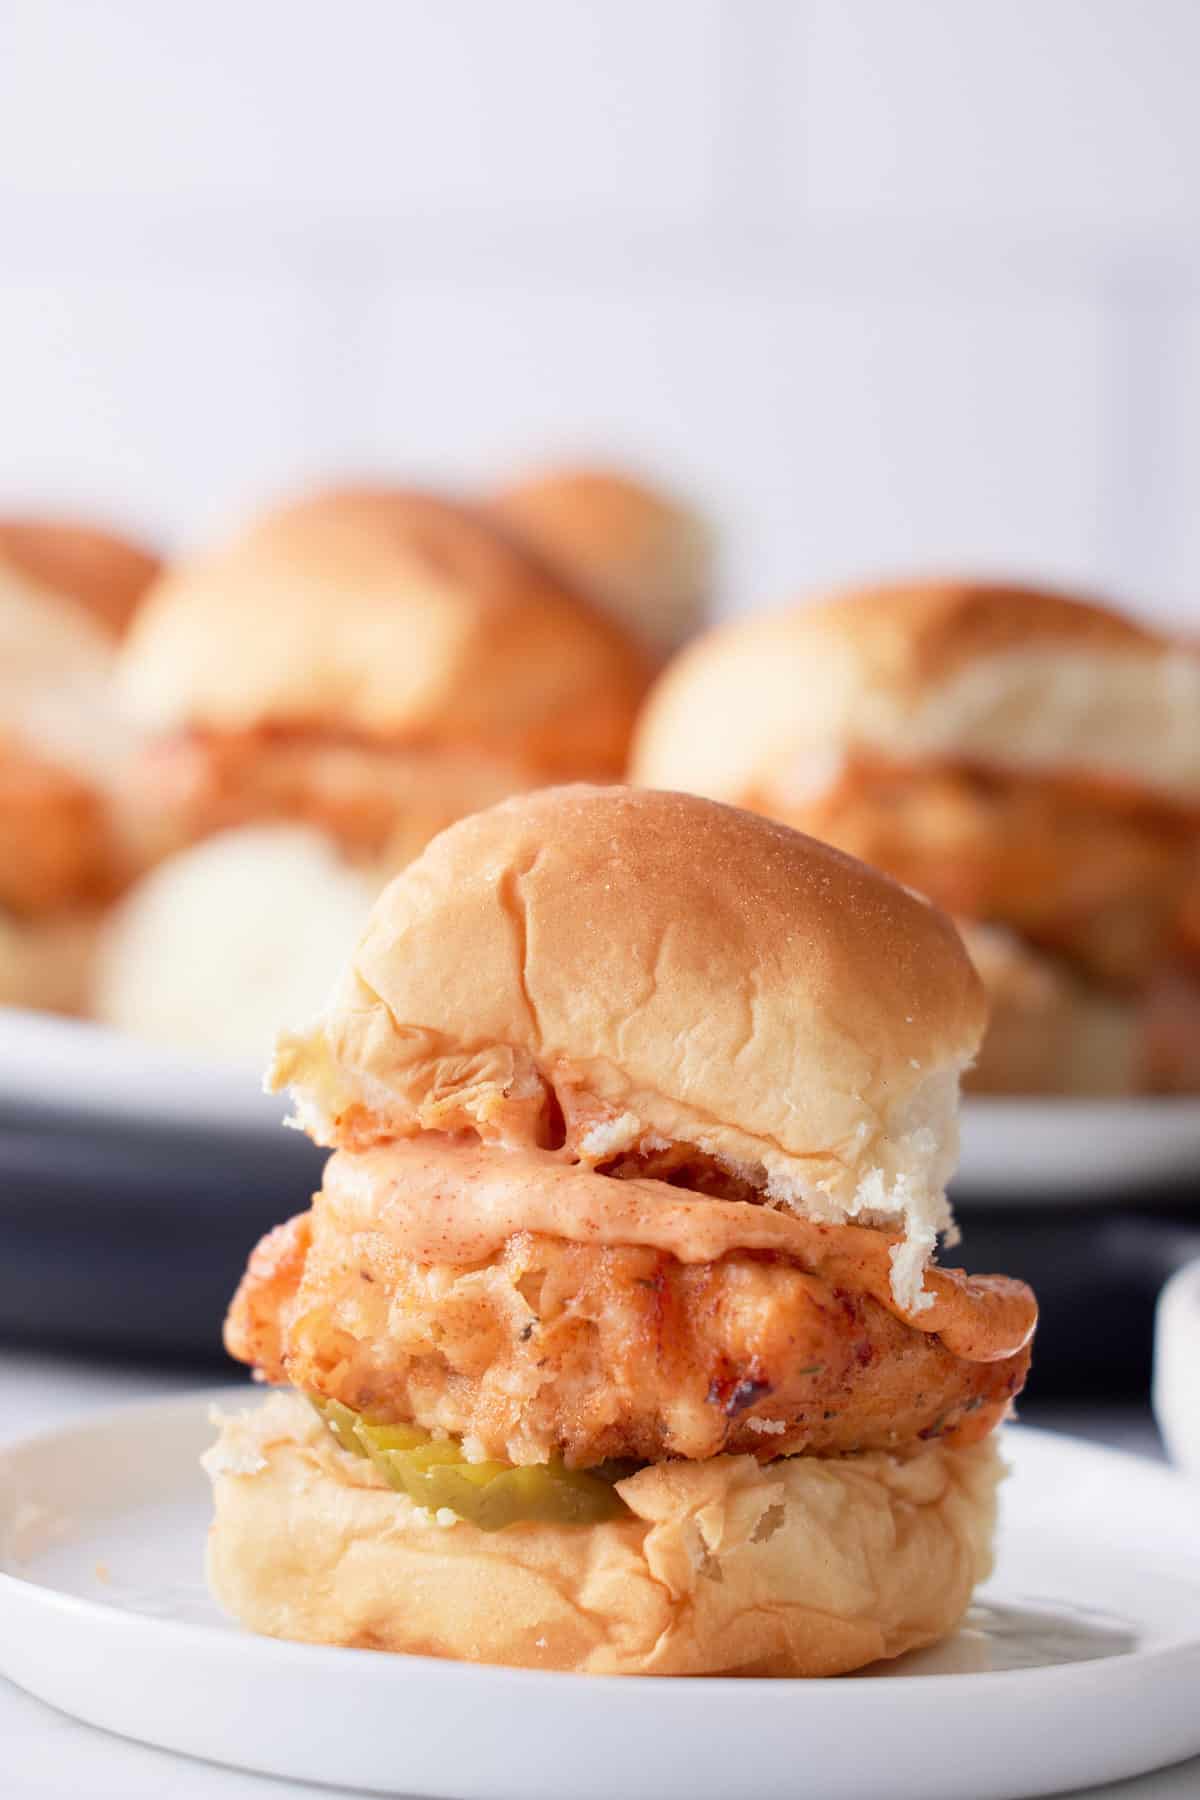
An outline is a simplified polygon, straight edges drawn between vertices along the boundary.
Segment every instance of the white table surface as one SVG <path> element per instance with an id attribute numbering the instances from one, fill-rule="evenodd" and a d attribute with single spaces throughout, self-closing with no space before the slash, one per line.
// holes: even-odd
<path id="1" fill-rule="evenodd" d="M 297 1788 L 294 1784 L 222 1769 L 118 1739 L 58 1714 L 0 1679 L 0 1800 L 31 1800 L 35 1797 L 79 1796 L 83 1800 L 273 1800 L 282 1794 L 347 1792 L 343 1790 Z M 0 1442 L 9 1441 L 99 1408 L 213 1384 L 210 1379 L 0 1350 Z M 1145 1417 L 1133 1410 L 1101 1412 L 1043 1406 L 1026 1412 L 1031 1422 L 1088 1436 L 1142 1454 L 1161 1455 L 1157 1437 Z M 1089 1800 L 1200 1800 L 1199 1759 L 1156 1774 L 1086 1792 Z"/>

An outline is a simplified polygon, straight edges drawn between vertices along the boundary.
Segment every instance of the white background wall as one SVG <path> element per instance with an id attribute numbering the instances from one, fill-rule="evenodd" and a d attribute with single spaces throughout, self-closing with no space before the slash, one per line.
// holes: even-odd
<path id="1" fill-rule="evenodd" d="M 273 490 L 336 469 L 480 480 L 547 449 L 627 453 L 673 474 L 712 506 L 729 530 L 729 605 L 749 605 L 856 572 L 962 564 L 1100 585 L 1200 629 L 1200 4 L 1190 0 L 482 0 L 0 0 L 0 501 L 82 501 L 179 540 L 196 539 Z"/>

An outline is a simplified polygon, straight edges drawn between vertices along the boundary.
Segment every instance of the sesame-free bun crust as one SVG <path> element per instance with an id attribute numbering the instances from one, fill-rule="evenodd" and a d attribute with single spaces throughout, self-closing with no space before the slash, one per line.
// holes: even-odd
<path id="1" fill-rule="evenodd" d="M 228 1419 L 207 1459 L 217 1508 L 208 1547 L 208 1581 L 219 1603 L 251 1630 L 276 1637 L 498 1664 L 601 1674 L 831 1676 L 934 1642 L 952 1631 L 990 1565 L 999 1458 L 992 1439 L 963 1450 L 932 1443 L 906 1461 L 875 1453 L 844 1459 L 793 1458 L 763 1467 L 747 1456 L 649 1466 L 618 1486 L 633 1517 L 590 1527 L 515 1526 L 489 1535 L 462 1521 L 442 1525 L 384 1485 L 369 1464 L 338 1449 L 302 1401 L 279 1394 L 259 1410 Z"/>
<path id="2" fill-rule="evenodd" d="M 645 659 L 622 632 L 480 515 L 441 499 L 417 493 L 356 489 L 317 496 L 268 514 L 223 549 L 174 568 L 152 591 L 128 643 L 121 676 L 128 701 L 147 726 L 163 729 L 192 726 L 231 731 L 259 728 L 349 733 L 379 740 L 492 748 L 565 774 L 619 772 L 646 677 Z"/>
<path id="3" fill-rule="evenodd" d="M 774 1197 L 833 1220 L 864 1211 L 945 1225 L 942 1191 L 954 1158 L 957 1075 L 975 1052 L 985 1019 L 982 989 L 953 925 L 930 905 L 837 851 L 763 818 L 681 794 L 577 786 L 517 798 L 449 828 L 381 895 L 330 1011 L 310 1036 L 281 1042 L 273 1079 L 294 1089 L 304 1121 L 322 1141 L 362 1146 L 372 1138 L 473 1123 L 484 1132 L 540 1081 L 585 1090 L 608 1123 L 597 1139 L 596 1158 L 644 1135 L 697 1145 L 732 1166 L 759 1172 Z"/>
<path id="4" fill-rule="evenodd" d="M 814 793 L 835 777 L 840 760 L 859 751 L 909 766 L 945 758 L 997 769 L 1091 776 L 1200 805 L 1200 656 L 1098 604 L 1038 590 L 967 582 L 929 582 L 852 591 L 722 627 L 697 642 L 667 670 L 646 705 L 634 750 L 633 778 L 648 785 L 684 787 L 716 798 L 786 810 L 788 793 Z"/>
<path id="5" fill-rule="evenodd" d="M 121 637 L 161 565 L 157 556 L 141 545 L 94 526 L 54 517 L 0 518 L 0 561 L 37 585 L 83 605 L 112 637 Z"/>
<path id="6" fill-rule="evenodd" d="M 662 657 L 702 625 L 714 580 L 715 543 L 713 531 L 699 514 L 667 493 L 623 473 L 600 468 L 564 467 L 535 472 L 499 491 L 493 503 L 496 516 L 575 580 Z"/>

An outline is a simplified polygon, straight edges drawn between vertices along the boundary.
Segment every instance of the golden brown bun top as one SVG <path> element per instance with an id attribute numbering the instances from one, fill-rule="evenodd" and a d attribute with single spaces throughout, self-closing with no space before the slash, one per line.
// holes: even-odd
<path id="1" fill-rule="evenodd" d="M 943 1191 L 954 1157 L 958 1073 L 977 1050 L 986 1011 L 981 987 L 952 923 L 932 906 L 840 852 L 765 819 L 682 794 L 574 787 L 519 797 L 450 827 L 381 896 L 329 1013 L 310 1036 L 282 1040 L 273 1077 L 295 1091 L 302 1116 L 321 1141 L 352 1143 L 465 1121 L 501 1135 L 516 1103 L 546 1082 L 590 1095 L 602 1122 L 590 1138 L 595 1161 L 646 1136 L 694 1144 L 760 1179 L 774 1197 L 816 1217 L 847 1218 L 863 1211 L 916 1226 L 945 1218 Z"/>
<path id="2" fill-rule="evenodd" d="M 663 656 L 704 623 L 714 581 L 715 537 L 705 518 L 673 496 L 619 471 L 585 467 L 562 467 L 536 472 L 502 489 L 494 499 L 494 512 L 512 529 L 573 578 Z"/>
<path id="3" fill-rule="evenodd" d="M 99 528 L 57 518 L 0 518 L 0 560 L 33 583 L 82 604 L 113 638 L 121 636 L 128 626 L 142 598 L 162 566 L 158 557 L 142 546 Z"/>
<path id="4" fill-rule="evenodd" d="M 479 514 L 430 495 L 364 488 L 322 494 L 271 512 L 222 549 L 170 570 L 150 594 L 126 648 L 122 681 L 130 703 L 146 724 L 162 729 L 197 726 L 220 731 L 271 727 L 351 733 L 385 741 L 472 744 L 523 757 L 551 772 L 617 773 L 622 763 L 634 712 L 647 678 L 644 657 L 620 631 Z"/>
<path id="5" fill-rule="evenodd" d="M 804 786 L 836 758 L 858 748 L 903 762 L 942 758 L 1056 773 L 1088 774 L 1200 798 L 1200 657 L 1163 635 L 1096 603 L 1030 588 L 970 582 L 926 582 L 874 587 L 729 624 L 698 641 L 666 673 L 646 706 L 635 749 L 635 778 L 651 784 L 684 786 L 724 799 L 744 799 L 783 780 Z"/>

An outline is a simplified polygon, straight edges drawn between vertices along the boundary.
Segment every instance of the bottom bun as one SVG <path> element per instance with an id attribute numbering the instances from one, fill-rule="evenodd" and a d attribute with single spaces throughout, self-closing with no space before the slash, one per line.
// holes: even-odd
<path id="1" fill-rule="evenodd" d="M 764 1467 L 746 1455 L 648 1466 L 617 1486 L 633 1516 L 589 1527 L 518 1525 L 490 1535 L 444 1511 L 435 1518 L 383 1485 L 369 1463 L 342 1452 L 301 1399 L 280 1394 L 255 1410 L 221 1420 L 220 1439 L 204 1459 L 214 1485 L 216 1512 L 208 1550 L 208 1579 L 217 1602 L 249 1628 L 274 1637 L 508 1665 L 601 1674 L 831 1676 L 934 1642 L 953 1630 L 989 1568 L 1000 1460 L 991 1438 L 962 1450 L 931 1442 L 906 1460 L 877 1452 L 841 1459 L 791 1458 Z"/>

